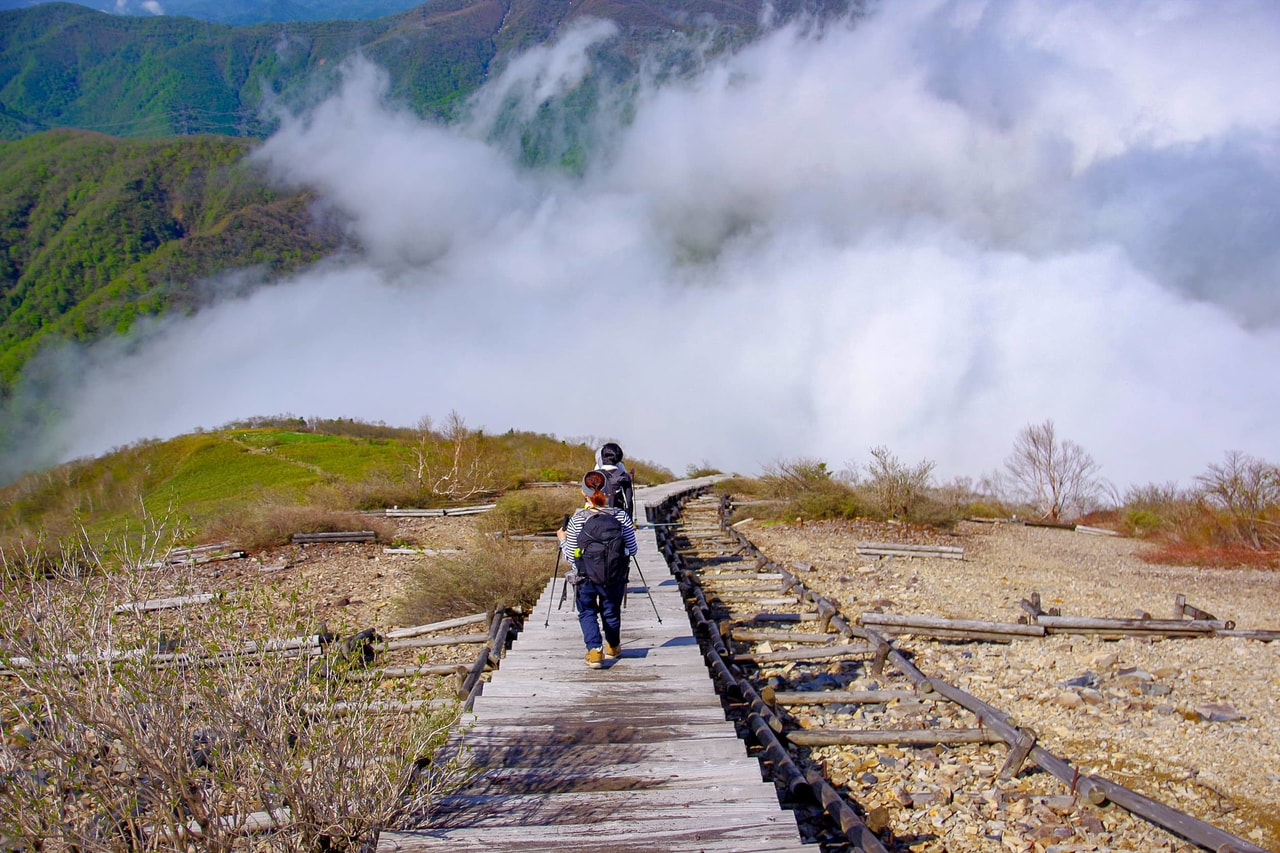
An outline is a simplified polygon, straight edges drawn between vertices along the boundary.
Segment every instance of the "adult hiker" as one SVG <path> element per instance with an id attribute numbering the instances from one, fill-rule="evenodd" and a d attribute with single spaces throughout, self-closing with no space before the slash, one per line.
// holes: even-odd
<path id="1" fill-rule="evenodd" d="M 623 451 L 616 442 L 606 442 L 596 452 L 597 470 L 604 472 L 609 481 L 605 490 L 609 506 L 622 507 L 634 520 L 633 484 L 632 477 L 623 464 Z"/>
<path id="2" fill-rule="evenodd" d="M 562 553 L 571 566 L 565 578 L 575 585 L 575 601 L 586 648 L 585 661 L 587 666 L 597 670 L 605 661 L 617 658 L 620 653 L 621 606 L 627 587 L 631 555 L 638 552 L 634 523 L 623 508 L 608 506 L 606 491 L 609 479 L 603 471 L 593 470 L 583 476 L 581 488 L 587 503 L 570 518 L 564 530 L 557 532 Z"/>

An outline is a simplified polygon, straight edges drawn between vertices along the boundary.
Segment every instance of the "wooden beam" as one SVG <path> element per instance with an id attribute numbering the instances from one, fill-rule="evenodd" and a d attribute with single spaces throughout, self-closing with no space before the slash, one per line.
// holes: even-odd
<path id="1" fill-rule="evenodd" d="M 848 730 L 826 729 L 800 730 L 787 733 L 786 739 L 795 745 L 806 746 L 851 745 L 883 745 L 900 744 L 917 746 L 952 744 L 1001 743 L 1005 741 L 999 734 L 984 728 L 955 728 L 947 729 L 889 730 Z"/>
<path id="2" fill-rule="evenodd" d="M 887 629 L 895 628 L 904 630 L 897 632 L 914 632 L 927 633 L 931 630 L 943 630 L 962 634 L 967 632 L 1030 637 L 1043 637 L 1046 632 L 1042 625 L 1030 625 L 1015 623 L 1001 622 L 868 612 L 864 612 L 859 617 L 859 622 L 864 625 Z"/>
<path id="3" fill-rule="evenodd" d="M 917 694 L 907 690 L 816 691 L 774 691 L 773 697 L 776 704 L 787 706 L 798 705 L 841 704 L 870 704 L 912 700 L 920 698 Z M 941 696 L 934 694 L 927 697 L 926 701 L 943 701 Z"/>
<path id="4" fill-rule="evenodd" d="M 368 529 L 363 531 L 349 531 L 314 533 L 297 533 L 292 535 L 292 543 L 297 544 L 311 544 L 345 542 L 370 542 L 376 539 L 376 532 Z"/>
<path id="5" fill-rule="evenodd" d="M 397 629 L 387 632 L 383 635 L 387 640 L 404 639 L 428 633 L 474 624 L 488 622 L 490 617 L 488 613 L 480 613 L 469 616 L 460 617 L 428 624 Z"/>
<path id="6" fill-rule="evenodd" d="M 873 647 L 865 643 L 833 645 L 825 648 L 808 648 L 785 650 L 771 652 L 733 655 L 733 663 L 767 663 L 789 661 L 813 661 L 858 654 L 866 654 L 873 651 Z"/>

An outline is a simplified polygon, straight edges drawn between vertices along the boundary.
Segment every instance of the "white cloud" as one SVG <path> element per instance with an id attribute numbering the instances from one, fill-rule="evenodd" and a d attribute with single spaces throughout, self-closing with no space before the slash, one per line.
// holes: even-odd
<path id="1" fill-rule="evenodd" d="M 1280 359 L 1280 164 L 1277 153 L 1280 10 L 1266 2 L 947 2 L 883 3 L 871 18 L 812 39 L 784 29 L 692 80 L 642 92 L 632 122 L 600 136 L 618 140 L 578 179 L 522 167 L 485 137 L 502 103 L 538 105 L 581 82 L 587 54 L 611 31 L 587 26 L 519 61 L 474 103 L 471 123 L 448 129 L 392 111 L 381 101 L 379 73 L 356 66 L 340 94 L 266 143 L 259 157 L 284 179 L 314 187 L 349 216 L 366 252 L 172 324 L 133 354 L 102 359 L 79 392 L 76 413 L 56 438 L 67 455 L 256 414 L 351 415 L 403 424 L 456 408 L 477 426 L 618 435 L 630 453 L 680 467 L 702 459 L 748 472 L 779 456 L 818 455 L 837 465 L 883 443 L 904 459 L 935 458 L 943 474 L 979 474 L 1000 464 L 1022 425 L 1053 417 L 1061 434 L 1090 449 L 1116 483 L 1188 478 L 1232 447 L 1280 461 L 1280 384 L 1273 367 Z"/>

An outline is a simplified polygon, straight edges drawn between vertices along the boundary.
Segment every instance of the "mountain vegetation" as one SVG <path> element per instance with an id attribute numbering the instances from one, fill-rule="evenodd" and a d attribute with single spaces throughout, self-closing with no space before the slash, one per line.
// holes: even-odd
<path id="1" fill-rule="evenodd" d="M 159 0 L 73 0 L 76 4 L 107 13 L 147 17 L 160 15 L 188 17 L 231 25 L 248 25 L 268 22 L 371 19 L 386 16 L 419 5 L 422 0 Z M 0 0 L 0 10 L 28 8 L 46 3 L 51 0 Z"/>
<path id="2" fill-rule="evenodd" d="M 572 4 L 557 0 L 432 0 L 405 11 L 372 20 L 289 21 L 236 27 L 188 17 L 111 15 L 80 5 L 54 2 L 0 13 L 0 138 L 13 138 L 53 127 L 70 126 L 124 136 L 154 136 L 211 133 L 262 137 L 275 126 L 269 107 L 302 105 L 331 88 L 342 60 L 359 52 L 386 70 L 391 80 L 390 95 L 422 115 L 451 116 L 460 102 L 516 51 L 546 41 L 567 24 L 582 17 L 610 18 L 624 27 L 612 66 L 621 68 L 654 39 L 718 30 L 725 44 L 740 42 L 756 34 L 762 1 L 693 0 L 678 5 L 614 0 L 588 0 Z M 849 5 L 839 0 L 792 0 L 776 3 L 784 17 L 804 9 L 828 12 Z M 218 4 L 227 10 L 251 4 Z"/>
<path id="3" fill-rule="evenodd" d="M 194 284 L 211 275 L 246 266 L 277 275 L 317 259 L 339 245 L 337 233 L 314 222 L 306 196 L 272 191 L 242 161 L 253 139 L 270 132 L 274 119 L 267 105 L 301 104 L 329 90 L 344 58 L 360 52 L 388 71 L 392 97 L 424 114 L 447 115 L 514 51 L 546 40 L 572 19 L 590 15 L 613 18 L 628 27 L 604 65 L 616 74 L 628 74 L 636 54 L 654 39 L 709 26 L 745 38 L 755 31 L 760 3 L 689 2 L 673 12 L 660 3 L 595 0 L 570 5 L 557 0 L 432 0 L 403 13 L 374 20 L 312 22 L 232 27 L 184 17 L 110 15 L 79 5 L 53 2 L 0 13 L 0 137 L 16 141 L 0 145 L 0 400 L 10 391 L 17 372 L 47 340 L 87 340 L 128 329 L 136 317 L 198 307 Z M 566 161 L 566 152 L 541 152 L 546 135 L 533 128 L 517 134 L 527 162 Z M 799 11 L 807 0 L 794 0 L 783 12 Z"/>
<path id="4" fill-rule="evenodd" d="M 192 284 L 225 271 L 254 268 L 272 276 L 289 272 L 333 252 L 341 243 L 339 230 L 312 215 L 312 199 L 304 193 L 272 190 L 245 160 L 249 140 L 206 136 L 143 140 L 129 140 L 63 129 L 0 145 L 0 394 L 7 390 L 32 353 L 48 340 L 85 341 L 128 330 L 137 318 L 172 310 L 193 311 L 203 298 Z"/>
<path id="5" fill-rule="evenodd" d="M 258 418 L 165 441 L 142 442 L 93 459 L 79 460 L 23 477 L 0 490 L 0 558 L 9 563 L 56 561 L 62 548 L 80 538 L 94 547 L 143 533 L 148 524 L 163 526 L 169 544 L 231 539 L 242 549 L 287 544 L 292 533 L 369 527 L 377 520 L 352 513 L 394 506 L 437 507 L 489 501 L 531 482 L 574 482 L 594 465 L 594 449 L 585 443 L 514 430 L 493 436 L 470 428 L 453 413 L 437 429 L 427 418 L 411 429 L 353 420 L 309 420 L 287 416 Z M 639 483 L 658 483 L 672 480 L 672 473 L 658 464 L 627 460 Z M 509 520 L 539 518 L 525 498 L 501 507 L 498 515 Z"/>

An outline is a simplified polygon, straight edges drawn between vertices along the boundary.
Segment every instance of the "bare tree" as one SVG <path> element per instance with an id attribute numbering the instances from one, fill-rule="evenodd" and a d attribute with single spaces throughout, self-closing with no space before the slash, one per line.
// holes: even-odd
<path id="1" fill-rule="evenodd" d="M 1280 467 L 1237 451 L 1229 451 L 1221 465 L 1210 465 L 1207 472 L 1196 477 L 1200 485 L 1199 494 L 1207 504 L 1225 514 L 1227 528 L 1240 543 L 1257 550 L 1275 547 L 1280 541 L 1275 523 L 1266 517 L 1280 506 Z"/>
<path id="2" fill-rule="evenodd" d="M 1039 424 L 1029 424 L 1017 436 L 1012 454 L 1006 459 L 1005 467 L 1020 498 L 1034 506 L 1042 518 L 1058 522 L 1065 514 L 1082 512 L 1099 499 L 1103 486 L 1097 476 L 1099 466 L 1088 452 L 1070 440 L 1059 440 L 1052 419 Z"/>
<path id="3" fill-rule="evenodd" d="M 494 467 L 484 444 L 484 438 L 481 432 L 470 430 L 462 417 L 457 411 L 451 411 L 446 419 L 442 432 L 445 448 L 442 459 L 436 459 L 427 469 L 431 492 L 456 500 L 460 500 L 493 491 L 495 474 Z"/>
<path id="4" fill-rule="evenodd" d="M 420 488 L 426 485 L 425 480 L 430 462 L 432 445 L 436 439 L 436 435 L 433 430 L 433 423 L 430 415 L 423 415 L 417 422 L 415 426 L 415 442 L 412 449 L 416 465 L 416 479 Z"/>

